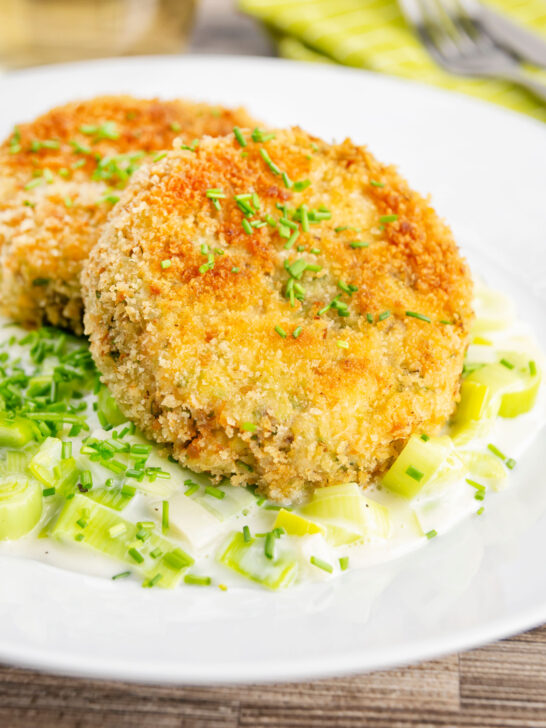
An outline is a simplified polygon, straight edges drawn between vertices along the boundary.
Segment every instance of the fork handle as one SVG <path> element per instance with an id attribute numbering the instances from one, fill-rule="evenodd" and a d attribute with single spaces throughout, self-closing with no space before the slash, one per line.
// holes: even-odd
<path id="1" fill-rule="evenodd" d="M 502 77 L 507 80 L 511 81 L 527 90 L 542 101 L 546 103 L 546 85 L 530 76 L 530 75 L 515 68 L 513 71 L 507 71 L 503 72 Z"/>

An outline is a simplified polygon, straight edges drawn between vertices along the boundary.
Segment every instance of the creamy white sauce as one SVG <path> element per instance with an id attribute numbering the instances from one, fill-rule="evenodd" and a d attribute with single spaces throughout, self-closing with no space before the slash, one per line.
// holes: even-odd
<path id="1" fill-rule="evenodd" d="M 465 480 L 466 474 L 430 492 L 426 489 L 411 501 L 390 493 L 378 484 L 370 485 L 365 495 L 388 507 L 392 524 L 390 537 L 336 548 L 330 545 L 320 536 L 293 537 L 283 536 L 286 547 L 295 549 L 300 557 L 300 581 L 313 581 L 335 578 L 340 572 L 339 557 L 349 556 L 351 569 L 364 568 L 397 558 L 427 543 L 424 533 L 435 530 L 439 537 L 467 517 L 476 517 L 480 507 L 486 508 L 489 499 L 500 496 L 488 488 L 485 501 L 475 500 L 476 491 Z M 108 578 L 131 567 L 75 543 L 59 542 L 51 538 L 39 538 L 39 534 L 51 511 L 46 505 L 41 522 L 31 534 L 16 541 L 0 541 L 0 555 L 36 560 L 60 568 Z M 247 524 L 253 534 L 271 530 L 277 513 L 252 503 L 247 515 L 237 515 L 220 522 L 213 541 L 199 548 L 171 529 L 167 537 L 176 542 L 196 560 L 190 573 L 211 576 L 214 584 L 225 584 L 251 588 L 257 585 L 217 562 L 216 554 L 228 535 Z M 493 443 L 509 457 L 520 460 L 546 421 L 546 393 L 542 385 L 535 407 L 528 413 L 512 419 L 497 418 L 493 427 L 484 438 L 476 438 L 456 450 L 484 452 L 488 443 Z M 131 521 L 161 519 L 159 503 L 181 489 L 185 491 L 184 480 L 190 478 L 204 484 L 207 480 L 169 461 L 156 447 L 148 462 L 171 473 L 171 480 L 157 480 L 150 488 L 155 494 L 138 493 L 119 516 Z M 492 349 L 524 351 L 543 368 L 543 357 L 528 326 L 520 322 L 514 322 L 505 329 L 482 334 L 493 344 Z M 308 563 L 312 554 L 335 567 L 331 575 Z M 24 333 L 14 325 L 0 329 L 0 342 Z M 94 475 L 95 487 L 112 475 L 97 463 Z M 101 429 L 96 416 L 89 406 L 88 419 L 91 429 Z M 509 473 L 502 487 L 511 485 Z M 17 353 L 17 347 L 10 346 L 10 355 Z M 146 489 L 146 483 L 130 483 Z M 102 437 L 107 438 L 112 434 L 102 431 Z M 420 524 L 414 513 L 419 512 Z M 74 455 L 79 450 L 74 446 Z"/>

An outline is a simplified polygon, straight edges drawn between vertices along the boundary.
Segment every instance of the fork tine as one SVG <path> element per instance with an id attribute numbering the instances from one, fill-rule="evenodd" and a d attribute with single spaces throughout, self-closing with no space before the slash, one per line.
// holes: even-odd
<path id="1" fill-rule="evenodd" d="M 460 51 L 457 45 L 453 40 L 445 21 L 446 19 L 439 9 L 438 3 L 434 0 L 417 0 L 421 10 L 423 31 L 427 34 L 429 50 L 434 50 L 439 59 L 440 63 L 445 63 L 460 56 Z"/>
<path id="2" fill-rule="evenodd" d="M 490 38 L 476 22 L 474 18 L 469 14 L 463 2 L 459 0 L 442 0 L 443 8 L 453 24 L 457 29 L 467 45 L 469 49 L 477 49 L 483 51 L 491 50 L 495 45 Z"/>

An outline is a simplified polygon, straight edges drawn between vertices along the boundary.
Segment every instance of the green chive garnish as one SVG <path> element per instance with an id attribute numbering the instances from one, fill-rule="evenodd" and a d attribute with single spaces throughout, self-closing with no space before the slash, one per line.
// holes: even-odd
<path id="1" fill-rule="evenodd" d="M 514 364 L 511 363 L 511 362 L 504 358 L 502 358 L 499 363 L 509 369 L 514 369 Z"/>
<path id="2" fill-rule="evenodd" d="M 247 143 L 239 127 L 235 127 L 234 126 L 233 131 L 235 138 L 241 147 L 246 147 Z"/>
<path id="3" fill-rule="evenodd" d="M 426 538 L 430 540 L 438 535 L 436 530 L 434 529 L 432 529 L 425 534 Z"/>
<path id="4" fill-rule="evenodd" d="M 427 316 L 423 314 L 416 312 L 410 311 L 406 311 L 405 314 L 406 316 L 414 318 L 421 320 L 425 322 L 431 323 L 431 319 Z"/>
<path id="5" fill-rule="evenodd" d="M 266 149 L 260 148 L 259 152 L 262 158 L 269 168 L 274 175 L 280 176 L 281 172 L 280 168 L 272 161 Z"/>
<path id="6" fill-rule="evenodd" d="M 144 561 L 144 557 L 142 555 L 138 550 L 134 548 L 130 548 L 128 551 L 129 555 L 138 563 L 140 564 Z"/>
<path id="7" fill-rule="evenodd" d="M 129 571 L 124 571 L 112 576 L 112 580 L 116 580 L 118 579 L 125 578 L 131 575 L 131 572 Z"/>
<path id="8" fill-rule="evenodd" d="M 243 526 L 243 537 L 245 542 L 247 543 L 251 541 L 252 537 L 251 538 L 251 533 L 248 525 Z"/>
<path id="9" fill-rule="evenodd" d="M 374 186 L 375 187 L 381 188 L 385 186 L 385 183 L 383 182 L 378 181 L 374 180 L 370 180 L 370 185 Z"/>
<path id="10" fill-rule="evenodd" d="M 537 372 L 537 369 L 535 361 L 531 360 L 530 360 L 528 364 L 529 370 L 531 376 L 535 376 Z"/>
<path id="11" fill-rule="evenodd" d="M 349 556 L 339 557 L 339 563 L 341 571 L 346 571 L 349 565 Z"/>
<path id="12" fill-rule="evenodd" d="M 342 348 L 347 349 L 349 348 L 349 344 L 347 341 L 341 340 L 339 340 L 336 342 L 338 347 Z"/>
<path id="13" fill-rule="evenodd" d="M 277 325 L 274 329 L 277 334 L 283 338 L 287 338 L 287 334 L 281 326 Z"/>
<path id="14" fill-rule="evenodd" d="M 419 470 L 413 466 L 410 465 L 405 471 L 407 475 L 418 482 L 420 482 L 424 476 L 424 473 Z"/>
<path id="15" fill-rule="evenodd" d="M 331 573 L 333 572 L 333 567 L 332 565 L 317 557 L 311 555 L 310 559 L 310 563 L 320 569 L 326 572 Z"/>
<path id="16" fill-rule="evenodd" d="M 298 326 L 292 333 L 293 338 L 297 339 L 301 334 L 303 329 L 302 326 Z"/>
<path id="17" fill-rule="evenodd" d="M 366 248 L 369 247 L 369 243 L 361 241 L 353 241 L 349 243 L 349 246 L 354 249 Z"/>
<path id="18" fill-rule="evenodd" d="M 248 432 L 255 432 L 257 428 L 256 424 L 252 422 L 243 422 L 241 425 L 241 429 Z"/>
<path id="19" fill-rule="evenodd" d="M 252 226 L 250 224 L 246 218 L 243 218 L 242 223 L 243 230 L 248 234 L 252 234 L 253 230 Z"/>
<path id="20" fill-rule="evenodd" d="M 169 259 L 166 259 L 161 261 L 161 268 L 163 269 L 167 269 L 171 267 L 172 263 L 173 262 Z"/>
<path id="21" fill-rule="evenodd" d="M 45 488 L 42 493 L 43 496 L 46 497 L 54 495 L 56 491 L 55 487 L 48 487 L 50 488 Z"/>
<path id="22" fill-rule="evenodd" d="M 378 315 L 378 321 L 382 321 L 389 317 L 390 315 L 390 311 L 388 310 L 385 311 Z"/>
<path id="23" fill-rule="evenodd" d="M 264 553 L 267 559 L 273 560 L 275 555 L 275 542 L 277 537 L 274 532 L 271 532 L 266 535 L 265 539 L 264 548 Z"/>
<path id="24" fill-rule="evenodd" d="M 379 219 L 380 223 L 389 223 L 398 220 L 398 215 L 396 214 L 391 214 L 389 215 L 385 215 L 380 217 Z"/>

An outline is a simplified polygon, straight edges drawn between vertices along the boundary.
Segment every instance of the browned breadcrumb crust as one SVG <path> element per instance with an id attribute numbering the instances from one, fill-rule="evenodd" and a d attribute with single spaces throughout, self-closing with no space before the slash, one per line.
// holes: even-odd
<path id="1" fill-rule="evenodd" d="M 220 136 L 232 131 L 234 125 L 250 126 L 254 122 L 243 109 L 231 110 L 216 106 L 179 100 L 137 99 L 127 96 L 110 96 L 75 102 L 53 109 L 30 123 L 20 124 L 0 148 L 0 307 L 5 314 L 27 325 L 37 325 L 47 322 L 82 332 L 82 305 L 79 280 L 83 260 L 96 242 L 120 189 L 126 185 L 125 175 L 116 174 L 116 166 L 135 167 L 151 158 L 146 154 L 171 148 L 176 137 L 188 144 L 204 135 Z M 116 155 L 133 153 L 137 156 L 113 162 L 109 167 L 108 159 Z"/>
<path id="2" fill-rule="evenodd" d="M 349 142 L 332 146 L 297 129 L 276 132 L 276 138 L 261 144 L 250 140 L 243 150 L 233 136 L 204 140 L 195 152 L 177 151 L 135 175 L 87 263 L 82 281 L 86 306 L 85 322 L 95 360 L 123 411 L 152 439 L 173 445 L 174 456 L 190 468 L 232 478 L 232 484 L 256 483 L 274 501 L 299 501 L 315 487 L 351 481 L 365 484 L 392 461 L 412 432 L 435 432 L 452 412 L 458 397 L 461 371 L 471 319 L 472 280 L 449 231 L 425 199 L 414 193 L 392 167 L 383 166 L 365 149 Z M 285 212 L 296 220 L 303 204 L 329 218 L 309 226 L 289 249 L 279 221 Z M 244 216 L 233 195 L 257 193 L 250 222 L 274 218 L 277 224 L 243 230 Z M 293 181 L 311 180 L 307 189 L 288 188 L 262 158 L 263 151 Z M 299 259 L 320 267 L 293 279 L 286 267 Z M 304 288 L 303 300 L 289 300 L 290 279 Z M 223 192 L 218 211 L 206 192 L 212 188 Z M 406 315 L 408 310 L 430 318 L 430 322 Z M 339 296 L 341 307 L 323 308 Z M 354 247 L 355 241 L 369 242 L 369 247 Z M 359 289 L 345 292 L 344 285 Z"/>

